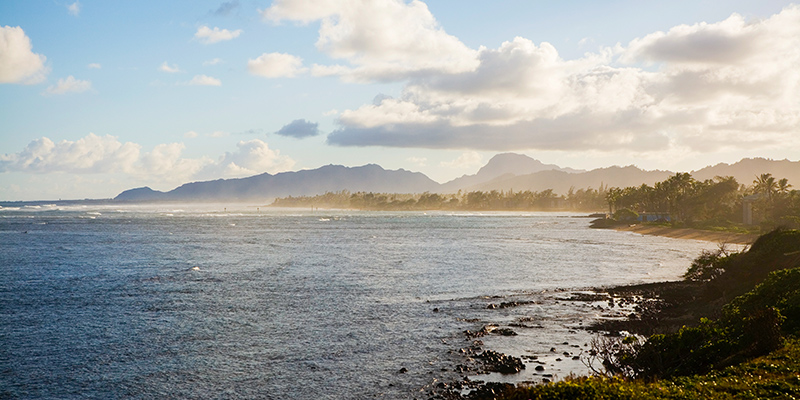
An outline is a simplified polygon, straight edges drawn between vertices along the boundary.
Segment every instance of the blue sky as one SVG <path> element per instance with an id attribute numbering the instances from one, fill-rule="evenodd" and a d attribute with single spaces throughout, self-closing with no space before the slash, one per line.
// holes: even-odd
<path id="1" fill-rule="evenodd" d="M 166 191 L 188 181 L 238 177 L 339 164 L 354 166 L 369 163 L 421 172 L 440 182 L 475 172 L 496 153 L 511 151 L 563 166 L 582 169 L 634 164 L 645 169 L 690 170 L 752 156 L 796 160 L 800 155 L 800 8 L 786 1 L 561 1 L 407 1 L 393 0 L 167 1 L 5 1 L 0 5 L 0 200 L 109 198 L 128 188 L 146 186 Z"/>

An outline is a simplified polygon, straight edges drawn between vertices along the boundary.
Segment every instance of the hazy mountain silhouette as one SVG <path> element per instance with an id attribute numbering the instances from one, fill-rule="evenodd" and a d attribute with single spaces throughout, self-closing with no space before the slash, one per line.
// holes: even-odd
<path id="1" fill-rule="evenodd" d="M 792 184 L 794 189 L 800 188 L 800 161 L 778 160 L 773 160 L 761 158 L 746 158 L 732 164 L 721 163 L 690 172 L 695 179 L 702 180 L 711 179 L 717 176 L 733 176 L 740 184 L 751 185 L 758 175 L 765 173 L 771 173 L 776 179 L 787 178 L 790 184 Z"/>
<path id="2" fill-rule="evenodd" d="M 553 170 L 567 172 L 582 172 L 582 171 L 569 168 L 563 168 L 553 164 L 545 164 L 528 156 L 514 153 L 503 153 L 498 154 L 491 158 L 487 164 L 483 167 L 474 175 L 465 175 L 461 177 L 442 184 L 438 191 L 442 193 L 453 193 L 459 190 L 464 190 L 498 178 L 504 176 L 508 178 L 517 175 L 525 175 L 542 171 Z"/>
<path id="3" fill-rule="evenodd" d="M 563 171 L 552 170 L 536 172 L 536 173 L 518 176 L 502 176 L 493 180 L 465 189 L 469 191 L 479 190 L 486 191 L 494 190 L 539 191 L 550 189 L 557 194 L 566 194 L 570 188 L 581 189 L 591 188 L 598 189 L 602 185 L 610 187 L 618 187 L 639 186 L 644 183 L 650 185 L 668 178 L 675 173 L 667 171 L 645 171 L 633 166 L 623 167 L 614 166 L 578 173 L 570 173 Z"/>
<path id="4" fill-rule="evenodd" d="M 266 200 L 278 197 L 314 195 L 345 190 L 353 192 L 416 193 L 430 192 L 453 193 L 458 191 L 523 190 L 540 191 L 552 189 L 555 194 L 566 194 L 571 187 L 577 189 L 598 188 L 602 185 L 609 187 L 622 187 L 650 185 L 667 179 L 676 173 L 668 171 L 645 171 L 634 166 L 601 168 L 589 171 L 581 171 L 544 163 L 524 155 L 509 153 L 496 155 L 474 175 L 466 175 L 443 184 L 435 182 L 422 173 L 403 170 L 386 170 L 374 163 L 354 168 L 331 164 L 317 169 L 280 173 L 273 175 L 266 173 L 246 178 L 230 179 L 188 183 L 167 192 L 156 191 L 146 187 L 127 190 L 118 195 L 114 200 L 123 201 L 205 201 L 238 200 Z M 800 187 L 800 162 L 756 158 L 742 160 L 733 164 L 722 163 L 691 172 L 692 176 L 699 180 L 711 179 L 716 176 L 734 176 L 740 184 L 750 185 L 757 175 L 770 172 L 776 179 L 785 178 L 796 188 Z"/>
<path id="5" fill-rule="evenodd" d="M 418 193 L 436 190 L 440 185 L 421 173 L 402 170 L 386 170 L 374 164 L 357 167 L 347 167 L 335 165 L 324 166 L 319 169 L 280 173 L 273 175 L 267 173 L 240 179 L 222 179 L 210 181 L 188 183 L 167 192 L 155 191 L 147 187 L 128 190 L 121 193 L 113 200 L 126 201 L 203 201 L 226 200 L 263 200 L 278 197 L 312 195 L 345 190 L 352 191 L 406 193 Z"/>

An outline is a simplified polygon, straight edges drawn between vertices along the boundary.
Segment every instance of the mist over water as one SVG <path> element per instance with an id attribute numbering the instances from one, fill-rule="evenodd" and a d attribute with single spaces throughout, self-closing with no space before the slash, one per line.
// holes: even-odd
<path id="1" fill-rule="evenodd" d="M 548 301 L 560 290 L 677 279 L 701 249 L 714 248 L 717 244 L 588 229 L 589 219 L 549 213 L 445 213 L 280 210 L 228 205 L 195 207 L 170 205 L 165 206 L 0 208 L 0 397 L 41 398 L 219 398 L 242 397 L 275 399 L 413 398 L 458 361 L 448 352 L 466 344 L 462 330 L 481 328 L 471 319 L 502 323 L 523 315 L 539 320 L 542 330 L 521 330 L 519 337 L 487 339 L 487 347 L 520 354 L 581 333 L 571 333 L 577 321 L 591 317 L 578 306 Z M 542 300 L 536 304 L 500 312 L 486 311 L 486 304 L 506 299 Z"/>

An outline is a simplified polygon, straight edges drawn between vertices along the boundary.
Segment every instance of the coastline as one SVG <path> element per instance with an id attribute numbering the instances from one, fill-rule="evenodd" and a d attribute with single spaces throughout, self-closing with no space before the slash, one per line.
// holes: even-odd
<path id="1" fill-rule="evenodd" d="M 624 225 L 611 228 L 622 232 L 623 231 L 632 232 L 644 235 L 649 235 L 667 237 L 681 239 L 689 239 L 731 244 L 748 245 L 753 243 L 760 235 L 756 234 L 747 234 L 718 231 L 712 231 L 688 228 L 676 228 L 648 225 L 635 224 L 631 225 Z"/>

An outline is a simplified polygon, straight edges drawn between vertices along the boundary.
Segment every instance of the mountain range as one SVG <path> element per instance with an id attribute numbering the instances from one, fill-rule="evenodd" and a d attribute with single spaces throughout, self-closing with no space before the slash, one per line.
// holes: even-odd
<path id="1" fill-rule="evenodd" d="M 545 164 L 528 156 L 511 153 L 497 154 L 474 175 L 466 175 L 442 184 L 435 182 L 422 173 L 403 170 L 387 170 L 378 165 L 372 164 L 356 167 L 329 165 L 315 169 L 273 174 L 266 173 L 239 179 L 225 179 L 188 183 L 166 192 L 158 191 L 145 187 L 127 190 L 115 197 L 115 201 L 141 202 L 164 201 L 264 201 L 278 197 L 314 195 L 345 190 L 353 192 L 414 193 L 454 193 L 458 191 L 523 190 L 540 191 L 551 189 L 558 194 L 566 194 L 570 188 L 579 189 L 586 188 L 639 186 L 665 180 L 676 173 L 662 170 L 646 171 L 634 166 L 600 168 L 588 171 L 563 168 L 553 164 Z M 692 176 L 699 180 L 711 179 L 716 176 L 734 176 L 740 184 L 751 184 L 758 174 L 770 173 L 777 178 L 788 178 L 790 183 L 800 184 L 800 161 L 776 160 L 753 158 L 730 164 L 722 163 L 691 172 Z"/>

